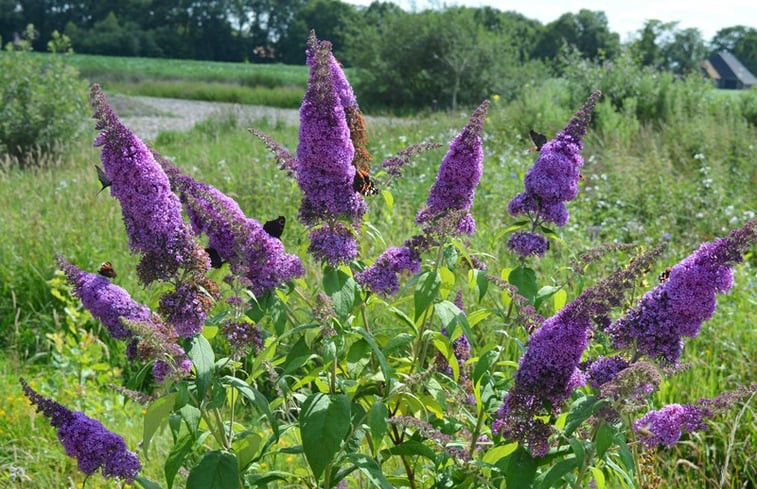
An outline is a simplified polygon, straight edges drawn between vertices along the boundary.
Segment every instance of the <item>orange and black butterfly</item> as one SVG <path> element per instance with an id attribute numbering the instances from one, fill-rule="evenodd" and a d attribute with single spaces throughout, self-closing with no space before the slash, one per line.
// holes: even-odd
<path id="1" fill-rule="evenodd" d="M 286 222 L 286 218 L 283 216 L 278 216 L 277 218 L 266 222 L 263 227 L 266 233 L 275 238 L 280 239 L 284 229 Z"/>
<path id="2" fill-rule="evenodd" d="M 365 119 L 357 105 L 345 108 L 345 115 L 350 133 L 350 137 L 355 151 L 352 163 L 355 169 L 355 174 L 353 180 L 353 190 L 363 195 L 374 195 L 379 192 L 371 178 L 369 162 L 372 158 L 372 156 L 366 147 L 368 140 Z"/>
<path id="3" fill-rule="evenodd" d="M 112 181 L 106 176 L 104 170 L 99 166 L 95 165 L 96 170 L 98 179 L 102 187 L 98 192 L 98 194 L 108 187 L 112 185 Z"/>
<path id="4" fill-rule="evenodd" d="M 115 278 L 117 275 L 111 263 L 107 261 L 102 263 L 98 271 L 99 274 L 105 277 L 111 278 Z"/>
<path id="5" fill-rule="evenodd" d="M 362 194 L 363 195 L 374 195 L 378 193 L 378 191 L 370 177 L 370 173 L 366 170 L 356 169 L 355 175 L 353 181 L 353 190 Z"/>
<path id="6" fill-rule="evenodd" d="M 546 136 L 535 131 L 531 129 L 529 132 L 531 138 L 535 146 L 529 149 L 533 151 L 537 152 L 541 150 L 543 146 L 547 143 L 548 140 Z"/>
<path id="7" fill-rule="evenodd" d="M 664 283 L 665 282 L 669 279 L 671 271 L 671 267 L 667 267 L 658 275 L 658 279 L 660 283 Z"/>

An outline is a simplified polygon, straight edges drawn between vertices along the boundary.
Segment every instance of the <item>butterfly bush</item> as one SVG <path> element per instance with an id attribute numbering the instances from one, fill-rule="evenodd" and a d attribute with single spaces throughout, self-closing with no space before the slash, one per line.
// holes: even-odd
<path id="1" fill-rule="evenodd" d="M 246 217 L 237 202 L 211 186 L 197 181 L 186 175 L 177 175 L 171 178 L 181 195 L 195 233 L 205 233 L 208 237 L 209 246 L 215 250 L 223 260 L 229 262 L 233 273 L 249 280 L 253 293 L 260 295 L 287 281 L 304 274 L 304 268 L 299 258 L 295 255 L 285 253 L 284 247 L 281 241 L 269 235 L 257 220 Z"/>
<path id="2" fill-rule="evenodd" d="M 353 163 L 355 152 L 341 99 L 345 87 L 337 87 L 334 75 L 334 65 L 330 42 L 318 41 L 313 33 L 308 41 L 307 62 L 310 68 L 310 77 L 300 112 L 299 143 L 297 149 L 297 181 L 304 194 L 299 213 L 300 220 L 308 226 L 325 225 L 311 237 L 317 239 L 310 249 L 316 258 L 343 261 L 348 261 L 356 257 L 358 248 L 356 239 L 347 235 L 342 227 L 336 224 L 338 219 L 347 219 L 353 226 L 359 223 L 366 209 L 365 202 L 361 195 L 353 189 L 355 170 Z M 325 255 L 325 247 L 331 242 L 338 242 L 342 245 L 329 256 Z M 347 245 L 346 241 L 355 241 Z"/>
<path id="3" fill-rule="evenodd" d="M 188 227 L 183 220 L 179 199 L 171 190 L 168 178 L 156 161 L 149 148 L 120 121 L 111 108 L 99 85 L 93 84 L 91 91 L 91 102 L 97 129 L 101 131 L 95 140 L 95 146 L 102 146 L 101 159 L 105 174 L 112 183 L 110 187 L 111 195 L 119 200 L 131 251 L 142 255 L 137 274 L 146 285 L 157 280 L 170 280 L 176 276 L 179 269 L 196 270 L 202 274 L 207 268 L 207 264 L 197 252 L 197 246 Z"/>
<path id="4" fill-rule="evenodd" d="M 676 363 L 682 352 L 684 336 L 693 337 L 699 333 L 702 322 L 712 317 L 716 306 L 716 294 L 728 291 L 733 284 L 732 265 L 742 260 L 742 255 L 757 238 L 757 220 L 751 220 L 739 229 L 732 231 L 727 237 L 703 244 L 692 254 L 671 268 L 669 278 L 644 294 L 636 306 L 619 319 L 608 326 L 607 330 L 616 348 L 632 347 L 639 353 L 668 364 Z"/>
<path id="5" fill-rule="evenodd" d="M 372 265 L 355 275 L 356 280 L 367 289 L 383 295 L 395 295 L 399 289 L 399 275 L 404 272 L 415 274 L 420 271 L 422 252 L 439 243 L 443 237 L 465 234 L 470 235 L 475 232 L 475 221 L 470 212 L 476 187 L 480 180 L 483 170 L 483 150 L 481 134 L 489 103 L 485 100 L 474 112 L 469 121 L 449 145 L 449 150 L 444 157 L 424 208 L 417 213 L 416 223 L 423 225 L 423 232 L 406 241 L 402 247 L 390 247 L 381 254 Z M 408 148 L 407 155 L 429 148 Z M 394 171 L 398 172 L 402 165 L 394 165 Z"/>
<path id="6" fill-rule="evenodd" d="M 90 311 L 93 317 L 103 323 L 113 338 L 118 339 L 128 339 L 134 334 L 120 322 L 121 317 L 137 321 L 151 321 L 152 313 L 149 308 L 133 300 L 128 292 L 122 288 L 112 283 L 106 278 L 98 274 L 85 272 L 68 262 L 62 255 L 58 254 L 56 258 L 58 265 L 64 272 L 68 281 L 73 287 L 73 294 L 79 298 L 86 309 Z"/>
<path id="7" fill-rule="evenodd" d="M 98 421 L 88 417 L 82 412 L 69 410 L 60 404 L 39 394 L 30 387 L 23 377 L 20 381 L 24 393 L 32 403 L 36 405 L 37 411 L 42 413 L 50 420 L 50 424 L 57 429 L 58 438 L 65 449 L 67 455 L 77 460 L 79 470 L 88 476 L 101 469 L 103 477 L 123 479 L 128 482 L 132 483 L 142 467 L 138 457 L 135 453 L 128 450 L 122 437 L 109 431 Z"/>
<path id="8" fill-rule="evenodd" d="M 531 231 L 515 233 L 508 240 L 507 247 L 520 256 L 536 255 L 543 256 L 547 249 L 545 237 L 535 232 L 542 222 L 550 222 L 562 227 L 568 222 L 569 214 L 565 203 L 577 197 L 580 177 L 579 167 L 583 165 L 582 150 L 582 138 L 585 134 L 595 105 L 601 95 L 601 91 L 594 91 L 563 130 L 557 133 L 554 139 L 544 144 L 534 165 L 526 174 L 524 183 L 525 191 L 512 198 L 508 204 L 508 212 L 513 216 L 526 215 L 531 222 Z"/>

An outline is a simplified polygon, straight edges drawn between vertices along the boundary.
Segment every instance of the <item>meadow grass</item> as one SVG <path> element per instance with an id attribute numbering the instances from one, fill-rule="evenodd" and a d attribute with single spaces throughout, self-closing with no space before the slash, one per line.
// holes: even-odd
<path id="1" fill-rule="evenodd" d="M 11 400 L 2 405 L 9 443 L 0 448 L 1 467 L 21 466 L 43 484 L 17 487 L 74 487 L 80 481 L 72 463 L 54 443 L 52 430 L 32 432 L 31 408 L 18 401 L 17 376 L 24 375 L 48 386 L 60 402 L 89 403 L 87 415 L 108 415 L 108 428 L 127 435 L 127 445 L 134 448 L 139 437 L 139 407 L 132 403 L 121 404 L 117 395 L 98 391 L 95 397 L 76 392 L 83 366 L 50 374 L 49 362 L 55 359 L 55 335 L 64 329 L 66 309 L 50 294 L 56 251 L 85 270 L 96 270 L 102 261 L 112 261 L 118 273 L 117 283 L 131 292 L 136 299 L 154 307 L 158 291 L 138 287 L 134 270 L 138 258 L 129 253 L 118 203 L 99 187 L 93 165 L 99 163 L 98 149 L 90 147 L 94 129 L 74 146 L 57 167 L 27 171 L 7 170 L 0 174 L 0 260 L 3 278 L 0 308 L 1 345 L 17 353 L 0 359 L 0 371 Z M 590 133 L 585 142 L 585 178 L 578 198 L 569 204 L 572 218 L 543 260 L 532 263 L 541 285 L 564 285 L 570 299 L 626 260 L 630 253 L 610 254 L 579 277 L 569 264 L 581 251 L 612 241 L 636 243 L 646 248 L 666 238 L 671 242 L 665 256 L 638 287 L 640 293 L 654 285 L 658 272 L 688 255 L 702 242 L 724 234 L 755 213 L 757 200 L 754 189 L 756 147 L 734 145 L 734 139 L 754 138 L 754 130 L 735 119 L 704 115 L 698 121 L 679 120 L 656 126 L 628 129 L 629 121 L 610 121 L 611 114 L 597 110 L 606 123 Z M 248 216 L 264 221 L 283 214 L 289 219 L 282 239 L 288 251 L 303 257 L 308 273 L 304 281 L 318 280 L 319 269 L 307 254 L 307 229 L 295 220 L 301 196 L 295 181 L 278 169 L 264 146 L 230 116 L 200 123 L 192 132 L 164 132 L 152 143 L 156 149 L 192 176 L 217 187 L 237 200 Z M 757 259 L 751 255 L 736 270 L 736 286 L 721 297 L 715 317 L 704 324 L 700 337 L 687 341 L 682 360 L 692 368 L 665 381 L 655 400 L 657 407 L 670 402 L 686 403 L 755 381 L 757 292 L 754 281 Z M 377 186 L 392 195 L 370 197 L 363 232 L 361 256 L 370 261 L 387 246 L 396 246 L 417 232 L 412 219 L 425 200 L 446 147 L 417 156 L 403 178 L 390 182 L 377 163 L 411 143 L 426 141 L 448 142 L 467 120 L 467 112 L 410 118 L 369 127 Z M 470 247 L 481 252 L 493 275 L 516 263 L 506 252 L 501 231 L 514 221 L 506 212 L 507 201 L 522 189 L 522 177 L 535 158 L 522 131 L 513 122 L 522 106 L 493 106 L 484 131 L 485 169 L 473 209 L 478 228 Z M 757 443 L 753 401 L 737 419 L 738 408 L 711 423 L 711 430 L 689 436 L 672 449 L 657 452 L 652 463 L 666 481 L 665 487 L 718 487 L 727 454 L 730 462 L 724 487 L 734 488 L 757 483 L 750 455 Z M 475 328 L 481 344 L 500 343 L 515 361 L 520 352 L 516 340 L 525 341 L 525 332 L 501 331 L 493 317 Z M 294 151 L 298 128 L 280 125 L 258 127 Z M 159 456 L 148 462 L 146 476 L 160 481 Z M 547 121 L 566 121 L 565 115 L 544 113 L 544 132 L 554 131 Z M 281 459 L 269 463 L 291 465 L 293 461 Z M 49 440 L 47 449 L 41 451 L 41 439 Z"/>

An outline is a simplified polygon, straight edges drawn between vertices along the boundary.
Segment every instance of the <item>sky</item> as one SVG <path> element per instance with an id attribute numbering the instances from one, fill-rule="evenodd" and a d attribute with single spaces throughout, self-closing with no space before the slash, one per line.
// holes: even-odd
<path id="1" fill-rule="evenodd" d="M 578 0 L 524 0 L 517 2 L 510 0 L 390 0 L 407 10 L 420 10 L 447 5 L 454 5 L 478 7 L 487 5 L 504 11 L 512 10 L 546 24 L 569 12 L 576 13 L 583 8 L 595 11 L 599 10 L 604 11 L 607 16 L 610 30 L 619 34 L 622 41 L 626 41 L 644 26 L 646 19 L 657 19 L 665 22 L 678 21 L 678 29 L 698 28 L 708 43 L 719 29 L 739 25 L 757 28 L 757 0 L 612 0 L 600 1 Z M 346 0 L 357 5 L 369 5 L 372 0 Z"/>

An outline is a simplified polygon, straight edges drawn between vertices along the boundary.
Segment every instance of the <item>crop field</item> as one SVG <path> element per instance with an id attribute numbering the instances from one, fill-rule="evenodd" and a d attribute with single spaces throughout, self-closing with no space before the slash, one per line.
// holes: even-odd
<path id="1" fill-rule="evenodd" d="M 474 108 L 383 120 L 367 127 L 372 179 L 378 191 L 366 197 L 367 210 L 359 228 L 358 267 L 325 268 L 308 252 L 310 228 L 297 219 L 303 194 L 295 179 L 282 170 L 263 143 L 231 116 L 208 119 L 187 132 L 165 131 L 148 144 L 185 173 L 218 189 L 236 201 L 247 216 L 263 223 L 280 215 L 287 217 L 281 240 L 287 252 L 301 257 L 305 273 L 275 294 L 285 311 L 283 324 L 270 310 L 255 320 L 266 333 L 266 350 L 227 364 L 224 347 L 216 351 L 217 367 L 254 383 L 274 411 L 270 416 L 255 396 L 227 427 L 258 439 L 257 452 L 249 457 L 247 487 L 325 487 L 331 477 L 352 481 L 345 487 L 482 487 L 498 473 L 512 474 L 504 444 L 490 428 L 532 332 L 512 318 L 513 298 L 495 284 L 497 278 L 517 283 L 512 271 L 528 269 L 540 289 L 552 291 L 544 300 L 530 298 L 538 313 L 547 318 L 642 252 L 667 243 L 661 255 L 639 276 L 612 315 L 614 319 L 660 282 L 660 275 L 706 243 L 756 218 L 757 204 L 757 129 L 743 114 L 742 95 L 676 84 L 655 102 L 666 111 L 650 122 L 612 104 L 612 93 L 599 100 L 584 140 L 578 197 L 568 203 L 569 223 L 555 229 L 544 257 L 521 260 L 505 246 L 518 219 L 507 213 L 508 201 L 524 189 L 524 176 L 540 154 L 530 150 L 529 129 L 536 128 L 550 139 L 561 130 L 590 92 L 562 80 L 549 80 L 506 101 L 494 95 L 482 130 L 483 172 L 471 210 L 477 231 L 423 256 L 423 272 L 440 274 L 437 304 L 421 311 L 423 279 L 405 273 L 396 296 L 360 293 L 345 313 L 328 283 L 338 272 L 350 277 L 390 248 L 419 233 L 414 218 L 424 205 L 450 142 L 467 122 Z M 111 262 L 118 274 L 113 281 L 155 311 L 168 284 L 141 285 L 136 269 L 141 257 L 130 251 L 119 202 L 100 186 L 94 165 L 102 165 L 93 122 L 52 166 L 22 169 L 6 166 L 0 170 L 0 381 L 4 387 L 0 403 L 0 487 L 81 487 L 85 478 L 57 441 L 54 427 L 26 401 L 17 378 L 24 377 L 42 394 L 100 421 L 141 455 L 142 476 L 166 488 L 167 453 L 177 458 L 174 487 L 202 487 L 187 473 L 203 459 L 201 446 L 218 451 L 221 441 L 206 435 L 178 456 L 176 433 L 187 436 L 181 416 L 162 420 L 145 454 L 140 447 L 152 409 L 122 397 L 110 384 L 158 388 L 143 363 L 126 360 L 125 347 L 82 307 L 55 263 L 56 252 L 83 270 L 96 271 L 102 262 Z M 642 451 L 631 435 L 608 452 L 630 445 L 638 464 L 620 468 L 622 456 L 607 456 L 550 483 L 543 464 L 533 487 L 586 487 L 593 473 L 595 487 L 745 488 L 757 485 L 753 454 L 757 452 L 757 400 L 747 395 L 669 448 Z M 672 403 L 689 404 L 743 387 L 752 392 L 757 381 L 757 250 L 753 244 L 733 268 L 733 287 L 717 297 L 717 308 L 696 337 L 685 339 L 679 368 L 666 370 L 657 390 L 634 416 Z M 307 83 L 308 69 L 300 67 L 74 55 L 71 61 L 88 81 L 101 82 L 107 92 L 298 107 Z M 361 398 L 365 417 L 360 437 L 351 431 L 330 460 L 318 460 L 293 414 L 321 392 L 342 400 L 340 392 L 354 396 L 352 416 Z M 418 430 L 396 424 L 379 429 L 369 415 L 381 403 L 399 415 L 436 418 L 439 432 L 486 434 L 496 447 L 456 472 L 452 461 Z M 467 368 L 482 386 L 472 406 L 455 402 L 463 383 L 433 370 L 440 355 L 453 359 L 451 343 L 441 332 L 441 304 L 450 304 L 461 289 L 472 344 Z M 324 336 L 308 305 L 317 304 L 322 287 L 334 301 L 336 341 Z M 399 178 L 380 166 L 411 143 L 438 142 L 441 146 L 414 156 Z M 299 127 L 263 124 L 260 129 L 294 153 L 298 145 Z M 222 306 L 208 317 L 202 337 L 218 339 L 227 310 Z M 585 358 L 611 354 L 611 344 L 599 334 L 586 350 Z M 485 263 L 489 286 L 460 263 L 469 255 Z M 543 463 L 577 449 L 566 433 Z M 122 487 L 96 473 L 85 483 L 88 488 Z M 605 248 L 596 261 L 585 264 L 584 252 Z M 221 284 L 228 269 L 210 270 L 209 277 Z M 476 368 L 497 352 L 488 375 Z M 339 463 L 358 467 L 351 477 L 338 471 Z M 213 419 L 198 420 L 196 429 L 212 431 Z M 382 390 L 391 370 L 397 391 Z M 578 389 L 567 405 L 590 392 L 589 386 Z M 277 430 L 281 431 L 274 445 L 263 444 Z M 518 487 L 512 478 L 493 487 Z M 268 378 L 275 369 L 283 376 L 280 382 Z M 591 453 L 594 441 L 582 446 Z"/>

